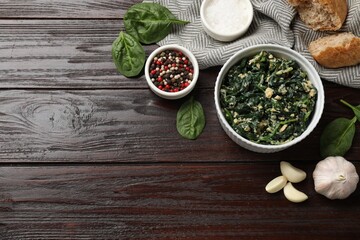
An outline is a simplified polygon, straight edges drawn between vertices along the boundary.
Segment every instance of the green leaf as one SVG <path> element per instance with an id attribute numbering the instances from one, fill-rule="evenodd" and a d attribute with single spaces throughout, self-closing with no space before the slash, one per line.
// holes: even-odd
<path id="1" fill-rule="evenodd" d="M 119 37 L 113 42 L 112 47 L 112 54 L 113 60 L 116 66 L 118 71 L 127 77 L 132 77 L 136 76 L 140 73 L 143 68 L 145 61 L 145 52 L 143 48 L 139 42 L 127 33 L 120 32 Z"/>
<path id="2" fill-rule="evenodd" d="M 177 116 L 177 130 L 182 137 L 193 140 L 197 138 L 202 132 L 205 126 L 205 115 L 201 104 L 193 99 L 193 97 L 192 96 L 189 100 L 182 104 L 182 105 L 178 111 Z"/>
<path id="3" fill-rule="evenodd" d="M 125 27 L 127 32 L 142 43 L 146 44 L 150 44 L 155 43 L 161 40 L 167 36 L 170 32 L 173 24 L 184 24 L 189 23 L 186 21 L 178 20 L 167 8 L 159 4 L 153 3 L 140 3 L 132 6 L 127 12 L 124 17 L 124 21 Z"/>
<path id="4" fill-rule="evenodd" d="M 340 100 L 341 102 L 353 110 L 354 113 L 358 120 L 359 122 L 360 120 L 360 105 L 356 106 L 354 106 L 350 104 L 343 100 Z"/>
<path id="5" fill-rule="evenodd" d="M 325 128 L 320 138 L 320 153 L 323 158 L 330 156 L 344 156 L 351 146 L 355 133 L 355 123 L 357 119 L 355 116 L 353 119 L 341 118 L 336 119 L 328 124 Z"/>

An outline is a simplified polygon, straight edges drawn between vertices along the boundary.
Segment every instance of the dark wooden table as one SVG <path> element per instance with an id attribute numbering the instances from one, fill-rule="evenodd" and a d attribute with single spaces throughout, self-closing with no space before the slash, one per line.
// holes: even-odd
<path id="1" fill-rule="evenodd" d="M 124 29 L 122 18 L 127 9 L 138 0 L 0 0 L 0 223 L 0 240 L 57 239 L 349 239 L 360 239 L 360 186 L 350 198 L 340 201 L 330 201 L 314 191 L 312 172 L 319 159 L 319 136 L 325 125 L 336 117 L 351 116 L 352 112 L 338 102 L 342 98 L 355 104 L 360 104 L 359 90 L 324 82 L 326 94 L 325 112 L 316 130 L 303 142 L 283 152 L 272 154 L 258 154 L 243 149 L 230 140 L 221 128 L 216 115 L 213 97 L 214 84 L 219 67 L 201 71 L 199 82 L 192 95 L 204 106 L 207 124 L 203 134 L 195 141 L 185 140 L 178 135 L 175 125 L 176 112 L 185 99 L 174 101 L 161 99 L 149 91 L 143 75 L 129 80 L 117 73 L 111 58 L 111 45 L 121 29 Z M 267 182 L 280 174 L 279 165 L 280 160 L 286 160 L 305 170 L 309 177 L 296 187 L 309 195 L 309 200 L 301 204 L 289 203 L 281 193 L 270 195 L 263 190 Z M 354 163 L 360 173 L 360 136 L 358 124 L 354 145 L 345 157 Z M 146 55 L 150 54 L 157 46 L 146 46 Z"/>

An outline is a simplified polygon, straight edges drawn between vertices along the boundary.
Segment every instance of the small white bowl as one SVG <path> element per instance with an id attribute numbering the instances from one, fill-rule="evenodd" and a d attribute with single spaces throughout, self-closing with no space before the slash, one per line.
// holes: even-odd
<path id="1" fill-rule="evenodd" d="M 158 48 L 151 53 L 146 62 L 145 67 L 145 77 L 150 88 L 154 93 L 160 97 L 171 100 L 178 99 L 184 97 L 190 93 L 194 88 L 197 82 L 199 74 L 199 68 L 198 63 L 194 55 L 187 49 L 181 46 L 174 44 L 170 45 L 165 45 L 161 47 Z M 193 76 L 193 78 L 190 84 L 185 88 L 184 89 L 177 92 L 168 92 L 158 89 L 151 80 L 149 71 L 151 63 L 156 55 L 167 50 L 174 50 L 181 51 L 189 60 L 192 64 L 194 69 Z"/>
<path id="2" fill-rule="evenodd" d="M 324 107 L 325 96 L 322 82 L 316 70 L 307 59 L 292 49 L 278 45 L 268 44 L 262 44 L 249 47 L 239 51 L 229 59 L 221 69 L 218 75 L 215 86 L 215 104 L 218 118 L 223 129 L 230 138 L 239 145 L 251 151 L 262 153 L 268 153 L 277 152 L 285 149 L 298 143 L 307 137 L 311 133 L 318 123 L 322 115 Z M 298 137 L 286 143 L 279 145 L 268 145 L 255 143 L 243 137 L 234 131 L 225 118 L 222 112 L 220 104 L 220 90 L 223 79 L 231 67 L 236 64 L 245 57 L 254 55 L 262 51 L 262 50 L 267 51 L 278 57 L 295 60 L 298 64 L 307 74 L 309 79 L 317 90 L 317 98 L 314 113 L 307 129 Z"/>
<path id="3" fill-rule="evenodd" d="M 215 39 L 220 41 L 227 42 L 233 41 L 237 39 L 243 35 L 248 29 L 253 19 L 253 7 L 250 0 L 204 0 L 201 5 L 200 12 L 201 20 L 203 28 L 208 35 Z M 236 2 L 243 5 L 234 8 L 229 4 Z M 214 16 L 208 16 L 211 12 Z M 214 23 L 221 25 L 215 26 Z M 220 26 L 224 24 L 224 28 Z M 235 16 L 238 19 L 234 19 Z M 230 29 L 226 29 L 227 26 Z"/>

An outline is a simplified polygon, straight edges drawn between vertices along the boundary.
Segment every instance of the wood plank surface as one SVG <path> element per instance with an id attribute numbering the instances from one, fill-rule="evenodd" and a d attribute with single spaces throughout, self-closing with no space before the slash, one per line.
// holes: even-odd
<path id="1" fill-rule="evenodd" d="M 20 19 L 29 18 L 33 19 L 40 18 L 49 18 L 53 19 L 62 18 L 72 19 L 74 18 L 78 19 L 82 18 L 86 19 L 95 18 L 99 19 L 104 18 L 122 18 L 128 8 L 135 3 L 143 2 L 140 0 L 128 0 L 126 1 L 120 0 L 52 0 L 0 0 L 0 18 L 22 18 Z"/>
<path id="2" fill-rule="evenodd" d="M 147 165 L 78 166 L 0 167 L 0 231 L 2 240 L 59 239 L 287 239 L 360 239 L 360 219 L 357 215 L 360 211 L 360 188 L 347 199 L 342 201 L 331 201 L 315 192 L 311 175 L 315 164 L 296 164 L 307 172 L 309 176 L 306 181 L 295 186 L 309 195 L 309 200 L 301 204 L 295 204 L 287 201 L 282 193 L 269 194 L 264 191 L 265 184 L 280 173 L 278 161 L 270 163 L 232 164 L 223 165 L 189 164 L 185 166 L 176 164 L 151 166 Z M 355 167 L 360 168 L 358 162 Z"/>
<path id="3" fill-rule="evenodd" d="M 120 31 L 124 29 L 123 22 L 119 20 L 0 20 L 0 88 L 80 88 L 84 89 L 95 88 L 146 88 L 146 82 L 142 73 L 136 78 L 127 78 L 118 73 L 112 60 L 111 51 L 112 42 L 116 39 Z M 219 68 L 213 68 L 202 72 L 198 85 L 206 87 L 212 86 L 218 72 Z M 144 45 L 147 56 L 158 46 L 155 45 Z"/>
<path id="4" fill-rule="evenodd" d="M 105 21 L 91 20 L 0 20 L 0 73 L 0 78 L 1 88 L 123 88 L 145 86 L 145 80 L 143 76 L 138 79 L 128 79 L 118 73 L 112 60 L 111 51 L 112 42 L 116 39 L 123 26 L 121 20 L 109 20 Z M 153 45 L 145 47 L 147 55 L 157 47 Z"/>
<path id="5" fill-rule="evenodd" d="M 345 116 L 351 117 L 351 111 L 339 103 L 340 97 L 358 105 L 358 94 L 359 90 L 347 89 L 347 93 L 342 96 L 337 96 L 339 87 L 330 87 L 326 89 L 327 94 L 325 112 L 319 125 L 311 135 L 302 142 L 282 152 L 273 154 L 257 154 L 246 150 L 233 143 L 222 129 L 218 121 L 214 104 L 212 89 L 195 89 L 193 94 L 197 100 L 201 102 L 204 108 L 206 116 L 206 126 L 202 135 L 195 141 L 183 139 L 176 131 L 176 114 L 181 104 L 186 99 L 175 101 L 164 100 L 156 96 L 148 89 L 140 90 L 78 90 L 74 91 L 24 90 L 9 90 L 0 92 L 0 162 L 7 162 L 141 162 L 199 162 L 208 161 L 213 162 L 244 161 L 293 160 L 309 161 L 320 160 L 319 151 L 319 140 L 320 134 L 325 125 L 336 117 Z M 346 156 L 351 160 L 359 160 L 360 146 L 359 125 L 358 130 L 354 140 L 353 146 Z"/>
<path id="6" fill-rule="evenodd" d="M 117 72 L 111 58 L 111 44 L 124 28 L 122 18 L 129 7 L 140 0 L 0 0 L 0 240 L 105 239 L 180 239 L 193 240 L 197 239 L 296 240 L 360 239 L 360 187 L 350 198 L 340 201 L 330 201 L 314 191 L 312 175 L 315 165 L 321 158 L 319 154 L 319 137 L 326 124 L 338 117 L 351 117 L 353 113 L 338 101 L 344 99 L 355 105 L 360 104 L 359 90 L 324 82 L 326 97 L 325 110 L 320 123 L 311 135 L 302 142 L 283 152 L 271 154 L 259 154 L 248 151 L 235 144 L 223 131 L 216 116 L 213 91 L 219 67 L 204 70 L 192 95 L 203 104 L 206 116 L 206 126 L 202 135 L 195 142 L 181 138 L 175 128 L 176 111 L 186 99 L 171 101 L 158 98 L 148 88 L 142 74 L 134 78 L 126 78 Z M 269 194 L 264 191 L 265 184 L 280 174 L 279 163 L 283 159 L 308 172 L 307 180 L 295 186 L 309 195 L 309 200 L 301 204 L 289 203 L 281 193 Z M 360 125 L 358 124 L 353 146 L 346 156 L 360 170 Z M 158 46 L 146 45 L 145 49 L 147 56 Z"/>

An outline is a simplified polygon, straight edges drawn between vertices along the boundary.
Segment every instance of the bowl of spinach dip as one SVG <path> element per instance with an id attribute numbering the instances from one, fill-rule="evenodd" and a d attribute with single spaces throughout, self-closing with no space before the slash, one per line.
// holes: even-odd
<path id="1" fill-rule="evenodd" d="M 217 79 L 215 89 L 215 102 L 218 115 L 221 125 L 230 138 L 243 147 L 253 151 L 267 153 L 281 151 L 299 142 L 311 133 L 321 118 L 324 105 L 324 91 L 320 77 L 312 65 L 303 57 L 292 49 L 281 46 L 268 44 L 266 45 L 258 45 L 243 49 L 228 60 L 222 68 Z"/>

